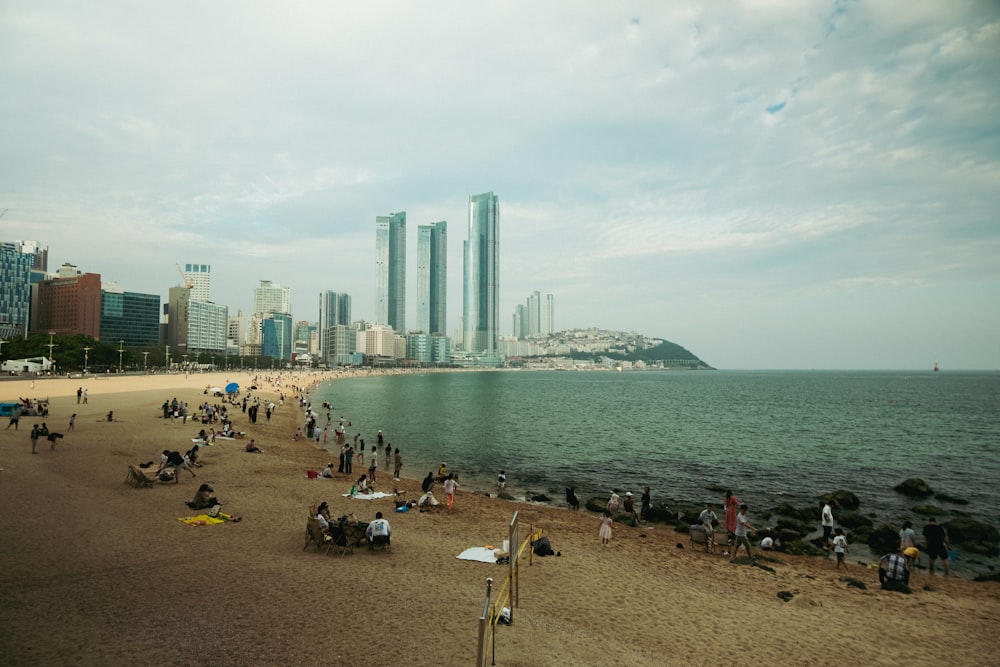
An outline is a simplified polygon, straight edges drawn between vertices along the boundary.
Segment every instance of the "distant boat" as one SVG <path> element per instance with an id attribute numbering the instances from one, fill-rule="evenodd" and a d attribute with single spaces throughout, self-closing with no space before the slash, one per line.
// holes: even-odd
<path id="1" fill-rule="evenodd" d="M 939 371 L 939 367 L 938 362 L 934 362 L 933 369 L 934 372 L 938 372 Z"/>

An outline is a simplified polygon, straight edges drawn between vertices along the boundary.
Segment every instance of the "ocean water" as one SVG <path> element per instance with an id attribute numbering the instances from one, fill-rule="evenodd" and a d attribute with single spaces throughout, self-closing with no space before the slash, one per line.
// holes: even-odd
<path id="1" fill-rule="evenodd" d="M 916 502 L 892 491 L 905 478 L 922 477 L 934 490 L 971 501 L 963 507 L 927 500 L 995 524 L 994 502 L 1000 482 L 1000 373 L 918 371 L 914 372 L 747 371 L 665 372 L 627 372 L 519 371 L 435 373 L 350 379 L 320 386 L 311 397 L 315 406 L 326 400 L 334 404 L 334 424 L 341 415 L 371 444 L 378 429 L 404 456 L 404 475 L 419 479 L 443 461 L 461 475 L 464 487 L 491 488 L 499 469 L 507 470 L 509 490 L 516 494 L 543 492 L 561 503 L 566 485 L 575 485 L 580 499 L 617 489 L 639 493 L 645 483 L 651 486 L 654 502 L 668 498 L 694 502 L 722 502 L 717 488 L 730 488 L 753 508 L 768 508 L 785 501 L 798 507 L 816 504 L 816 496 L 837 489 L 849 489 L 861 498 L 860 511 L 883 521 L 925 523 L 911 511 Z"/>

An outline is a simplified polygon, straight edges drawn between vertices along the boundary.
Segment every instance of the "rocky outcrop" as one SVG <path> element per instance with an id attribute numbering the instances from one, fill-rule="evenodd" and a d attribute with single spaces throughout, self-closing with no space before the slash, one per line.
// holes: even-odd
<path id="1" fill-rule="evenodd" d="M 968 505 L 969 501 L 966 499 L 955 497 L 942 493 L 937 493 L 933 496 L 938 500 L 958 505 Z"/>
<path id="2" fill-rule="evenodd" d="M 892 524 L 883 524 L 874 529 L 868 539 L 867 543 L 875 553 L 879 555 L 896 551 L 899 546 L 899 527 Z"/>
<path id="3" fill-rule="evenodd" d="M 860 501 L 854 493 L 842 489 L 823 495 L 818 499 L 823 503 L 833 501 L 833 507 L 838 507 L 845 510 L 857 510 L 860 506 Z"/>
<path id="4" fill-rule="evenodd" d="M 947 514 L 947 511 L 935 505 L 927 504 L 922 504 L 911 508 L 914 513 L 926 516 L 943 516 Z"/>
<path id="5" fill-rule="evenodd" d="M 933 490 L 922 479 L 916 478 L 911 478 L 894 487 L 894 491 L 910 497 L 926 497 L 934 494 Z"/>
<path id="6" fill-rule="evenodd" d="M 988 544 L 995 544 L 1000 542 L 1000 531 L 988 524 L 966 517 L 959 517 L 943 524 L 948 533 L 951 542 L 960 544 L 966 542 L 980 542 Z"/>

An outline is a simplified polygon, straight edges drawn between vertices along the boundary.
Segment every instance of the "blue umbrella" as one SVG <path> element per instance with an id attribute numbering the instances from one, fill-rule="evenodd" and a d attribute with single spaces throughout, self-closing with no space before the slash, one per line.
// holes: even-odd
<path id="1" fill-rule="evenodd" d="M 236 393 L 239 389 L 239 385 L 234 382 L 226 385 L 225 390 L 227 394 L 231 394 Z"/>

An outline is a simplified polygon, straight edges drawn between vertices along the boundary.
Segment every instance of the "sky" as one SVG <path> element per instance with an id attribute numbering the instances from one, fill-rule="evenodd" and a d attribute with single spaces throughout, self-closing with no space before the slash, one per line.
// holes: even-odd
<path id="1" fill-rule="evenodd" d="M 353 319 L 375 319 L 375 217 L 403 210 L 407 215 L 407 324 L 416 326 L 416 227 L 442 219 L 448 222 L 448 332 L 458 329 L 462 312 L 462 243 L 467 237 L 469 195 L 493 191 L 500 201 L 500 334 L 511 334 L 513 309 L 534 291 L 555 295 L 555 329 L 599 327 L 672 340 L 718 369 L 788 369 L 1000 369 L 1000 2 L 745 0 L 741 2 L 370 1 L 366 2 L 160 1 L 0 2 L 0 212 L 0 240 L 35 240 L 48 247 L 50 271 L 67 261 L 129 291 L 162 294 L 181 282 L 175 263 L 210 263 L 213 301 L 249 312 L 260 279 L 290 287 L 294 319 L 316 321 L 321 290 L 350 293 Z"/>

